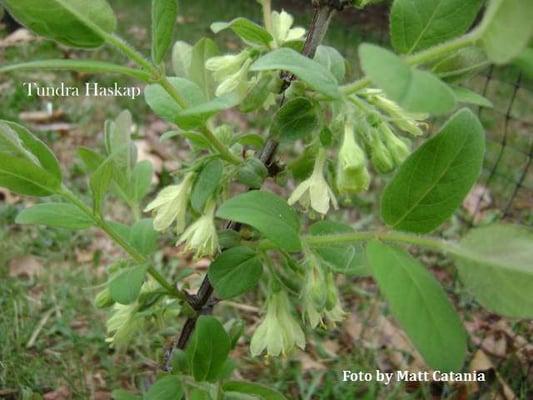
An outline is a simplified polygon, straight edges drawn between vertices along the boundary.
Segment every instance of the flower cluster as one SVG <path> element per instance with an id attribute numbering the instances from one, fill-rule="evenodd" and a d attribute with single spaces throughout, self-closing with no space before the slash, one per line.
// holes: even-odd
<path id="1" fill-rule="evenodd" d="M 250 348 L 253 356 L 261 355 L 265 349 L 270 356 L 278 356 L 281 354 L 287 354 L 297 346 L 303 350 L 305 346 L 305 336 L 302 329 L 292 314 L 291 305 L 286 292 L 281 290 L 271 294 L 267 301 L 267 311 L 264 319 L 255 331 L 251 341 Z"/>

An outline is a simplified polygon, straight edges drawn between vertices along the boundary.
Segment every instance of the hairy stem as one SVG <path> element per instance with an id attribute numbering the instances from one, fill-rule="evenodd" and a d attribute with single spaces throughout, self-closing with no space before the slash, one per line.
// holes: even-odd
<path id="1" fill-rule="evenodd" d="M 67 188 L 63 186 L 60 193 L 62 197 L 77 207 L 89 217 L 93 220 L 94 224 L 104 232 L 132 258 L 137 264 L 148 264 L 149 260 L 134 247 L 120 236 L 103 218 L 95 214 L 91 208 L 84 203 Z M 185 313 L 188 315 L 193 315 L 196 313 L 188 303 L 187 295 L 180 291 L 165 279 L 153 266 L 149 265 L 147 271 L 168 293 L 168 294 L 181 300 L 184 302 Z"/>
<path id="2" fill-rule="evenodd" d="M 307 236 L 303 239 L 309 244 L 317 247 L 335 244 L 363 242 L 375 239 L 390 242 L 410 244 L 434 250 L 445 252 L 454 251 L 456 244 L 452 242 L 445 241 L 441 239 L 402 232 L 392 231 L 360 231 L 348 233 L 310 236 Z"/>
<path id="3" fill-rule="evenodd" d="M 411 55 L 404 58 L 404 61 L 408 64 L 413 66 L 430 63 L 438 60 L 456 51 L 474 44 L 479 38 L 479 31 L 475 30 L 458 38 L 454 39 Z M 370 78 L 364 77 L 349 84 L 342 86 L 341 89 L 344 94 L 352 94 L 370 85 L 371 83 Z"/>

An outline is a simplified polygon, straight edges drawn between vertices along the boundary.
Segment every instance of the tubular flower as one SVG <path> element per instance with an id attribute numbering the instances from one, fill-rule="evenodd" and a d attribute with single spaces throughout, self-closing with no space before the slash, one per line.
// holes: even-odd
<path id="1" fill-rule="evenodd" d="M 373 89 L 367 89 L 366 93 L 369 102 L 388 114 L 391 118 L 392 121 L 397 128 L 414 136 L 419 136 L 423 134 L 422 128 L 420 127 L 426 125 L 419 121 L 426 119 L 426 115 L 420 114 L 409 113 L 402 109 L 399 105 L 383 96 L 381 90 Z"/>
<path id="2" fill-rule="evenodd" d="M 394 163 L 397 166 L 401 165 L 410 154 L 410 150 L 408 145 L 394 134 L 391 130 L 387 123 L 383 122 L 378 128 L 378 130 L 385 145 L 388 149 Z"/>
<path id="3" fill-rule="evenodd" d="M 337 209 L 338 205 L 334 194 L 328 184 L 324 176 L 323 171 L 326 161 L 326 153 L 325 149 L 321 148 L 318 153 L 311 176 L 298 185 L 288 200 L 288 204 L 292 205 L 299 201 L 304 208 L 308 209 L 309 207 L 322 214 L 326 214 L 328 213 L 330 201 L 335 209 Z"/>
<path id="4" fill-rule="evenodd" d="M 176 245 L 179 245 L 185 242 L 185 251 L 194 251 L 197 258 L 201 257 L 214 255 L 219 249 L 218 238 L 215 225 L 214 218 L 216 203 L 213 201 L 206 206 L 205 214 L 203 215 L 185 230 L 179 239 Z"/>
<path id="5" fill-rule="evenodd" d="M 305 29 L 301 27 L 297 27 L 291 28 L 294 22 L 294 18 L 288 13 L 283 10 L 281 12 L 273 11 L 272 14 L 272 31 L 271 33 L 274 39 L 274 43 L 276 47 L 281 47 L 284 43 L 292 41 L 300 40 L 304 37 L 305 33 Z"/>
<path id="6" fill-rule="evenodd" d="M 370 176 L 366 164 L 366 158 L 364 152 L 355 140 L 353 127 L 353 123 L 350 121 L 345 123 L 343 142 L 338 154 L 337 173 L 337 187 L 340 193 L 355 193 L 367 190 L 370 182 Z"/>
<path id="7" fill-rule="evenodd" d="M 147 212 L 155 210 L 154 229 L 158 231 L 166 230 L 176 219 L 176 224 L 177 234 L 183 232 L 185 225 L 185 221 L 190 192 L 191 191 L 194 175 L 193 173 L 188 173 L 180 184 L 168 186 L 161 190 L 155 199 L 143 210 Z"/>
<path id="8" fill-rule="evenodd" d="M 303 303 L 304 317 L 308 322 L 311 328 L 316 328 L 319 324 L 323 325 L 334 326 L 336 322 L 342 321 L 345 314 L 340 303 L 338 292 L 334 280 L 333 273 L 329 270 L 326 274 L 322 267 L 312 261 L 311 268 L 307 269 L 302 298 L 303 296 Z"/>
<path id="9" fill-rule="evenodd" d="M 291 313 L 291 306 L 286 292 L 282 291 L 278 291 L 270 296 L 267 303 L 267 312 L 264 319 L 256 330 L 252 338 L 250 348 L 253 356 L 259 355 L 266 350 L 268 355 L 274 356 L 285 355 L 294 349 L 295 345 L 303 350 L 305 346 L 305 336 L 300 326 Z"/>
<path id="10" fill-rule="evenodd" d="M 374 167 L 378 172 L 384 174 L 389 172 L 393 170 L 395 166 L 393 159 L 388 149 L 383 142 L 379 135 L 377 130 L 373 129 L 372 134 L 370 137 L 370 146 L 371 160 Z"/>
<path id="11" fill-rule="evenodd" d="M 213 72 L 213 77 L 219 84 L 216 90 L 216 95 L 221 96 L 225 94 L 230 93 L 238 89 L 246 90 L 249 85 L 248 79 L 248 71 L 252 61 L 250 54 L 246 49 L 240 53 L 236 55 L 217 56 L 209 59 L 206 63 L 206 68 Z"/>

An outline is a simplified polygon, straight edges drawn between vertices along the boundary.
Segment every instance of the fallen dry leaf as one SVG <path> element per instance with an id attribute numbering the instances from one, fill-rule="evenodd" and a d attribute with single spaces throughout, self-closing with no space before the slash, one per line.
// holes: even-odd
<path id="1" fill-rule="evenodd" d="M 61 387 L 53 391 L 44 394 L 43 399 L 46 400 L 67 400 L 71 398 L 71 395 L 69 389 L 65 386 L 61 386 Z"/>
<path id="2" fill-rule="evenodd" d="M 37 38 L 28 30 L 22 28 L 17 30 L 0 41 L 0 48 L 4 48 L 16 45 L 23 44 L 30 42 Z"/>
<path id="3" fill-rule="evenodd" d="M 22 277 L 33 278 L 41 274 L 43 269 L 43 265 L 36 257 L 32 256 L 24 256 L 20 257 L 14 258 L 9 262 L 9 275 L 12 277 Z"/>
<path id="4" fill-rule="evenodd" d="M 480 222 L 483 218 L 485 213 L 483 211 L 487 209 L 492 203 L 492 197 L 488 188 L 482 185 L 477 184 L 472 189 L 463 202 L 463 207 L 473 219 L 474 223 Z"/>

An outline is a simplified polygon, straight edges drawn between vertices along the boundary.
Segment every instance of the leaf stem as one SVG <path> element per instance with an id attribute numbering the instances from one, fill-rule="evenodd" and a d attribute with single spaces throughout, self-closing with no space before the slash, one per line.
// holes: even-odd
<path id="1" fill-rule="evenodd" d="M 415 245 L 426 248 L 443 252 L 450 252 L 455 253 L 457 252 L 455 243 L 432 237 L 403 232 L 393 231 L 359 231 L 351 233 L 334 234 L 326 235 L 308 235 L 303 238 L 309 245 L 318 246 L 326 246 L 343 243 L 349 243 L 364 242 L 376 239 L 389 242 L 403 243 Z"/>
<path id="2" fill-rule="evenodd" d="M 63 185 L 59 193 L 62 197 L 77 207 L 93 220 L 94 224 L 107 234 L 114 242 L 124 249 L 135 262 L 141 264 L 148 264 L 149 260 L 130 244 L 125 240 L 102 218 L 94 213 L 92 209 L 84 203 L 67 188 Z M 185 309 L 185 313 L 188 315 L 195 315 L 195 312 L 188 303 L 186 294 L 180 291 L 170 283 L 153 266 L 149 265 L 147 271 L 169 294 L 183 301 Z"/>
<path id="3" fill-rule="evenodd" d="M 237 165 L 241 164 L 241 159 L 231 152 L 228 147 L 223 144 L 214 134 L 210 129 L 205 126 L 200 127 L 200 131 L 214 149 L 219 152 L 220 155 L 227 161 L 233 164 Z"/>
<path id="4" fill-rule="evenodd" d="M 404 61 L 408 64 L 414 66 L 422 64 L 426 64 L 437 60 L 453 52 L 474 44 L 480 37 L 479 30 L 475 30 L 460 37 L 426 49 L 411 55 L 404 57 Z M 340 88 L 342 92 L 347 95 L 352 94 L 370 85 L 371 83 L 370 78 L 364 77 Z"/>

